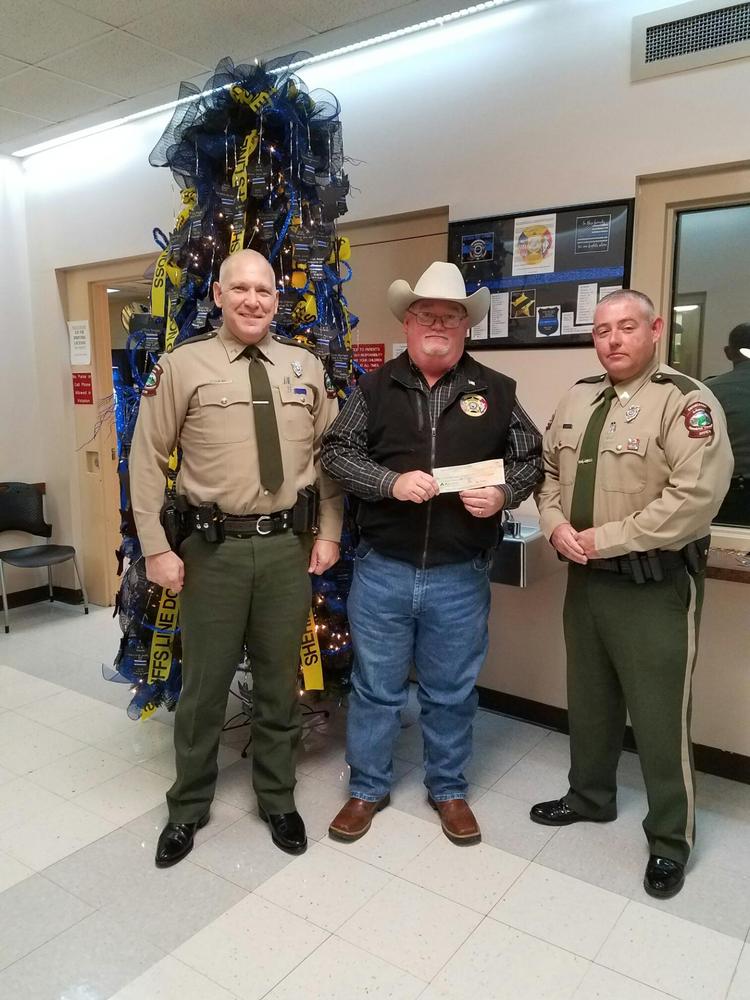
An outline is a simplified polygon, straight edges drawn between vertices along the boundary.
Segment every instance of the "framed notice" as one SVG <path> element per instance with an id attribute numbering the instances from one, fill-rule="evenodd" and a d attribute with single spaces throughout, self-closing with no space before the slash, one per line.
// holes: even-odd
<path id="1" fill-rule="evenodd" d="M 449 223 L 448 260 L 460 267 L 469 293 L 484 285 L 492 292 L 489 316 L 468 332 L 467 347 L 471 350 L 485 349 L 590 346 L 594 309 L 603 296 L 617 289 L 629 286 L 634 199 L 534 211 Z"/>

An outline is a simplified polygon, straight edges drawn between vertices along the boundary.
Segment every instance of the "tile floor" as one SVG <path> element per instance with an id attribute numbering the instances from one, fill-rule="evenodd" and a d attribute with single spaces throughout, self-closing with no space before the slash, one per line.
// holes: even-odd
<path id="1" fill-rule="evenodd" d="M 119 632 L 109 610 L 95 608 L 87 619 L 74 607 L 39 605 L 13 611 L 11 635 L 0 635 L 0 997 L 11 1000 L 357 1000 L 362 997 L 396 1000 L 659 1000 L 750 1000 L 750 787 L 700 775 L 698 801 L 699 841 L 684 892 L 659 905 L 644 894 L 640 883 L 647 853 L 640 828 L 646 801 L 636 757 L 622 758 L 620 816 L 615 824 L 552 830 L 528 822 L 528 805 L 540 798 L 557 796 L 566 788 L 568 738 L 485 711 L 477 716 L 470 795 L 485 834 L 481 846 L 459 849 L 444 839 L 421 785 L 421 739 L 411 704 L 398 745 L 394 800 L 364 839 L 350 846 L 328 840 L 326 826 L 346 796 L 342 711 L 304 737 L 297 799 L 312 841 L 306 855 L 294 859 L 273 848 L 250 789 L 248 763 L 240 757 L 244 733 L 227 734 L 222 743 L 218 789 L 210 824 L 198 834 L 190 859 L 164 872 L 153 868 L 154 841 L 166 817 L 163 794 L 172 781 L 171 717 L 165 712 L 142 724 L 126 718 L 127 688 L 101 679 L 101 662 L 110 663 Z"/>

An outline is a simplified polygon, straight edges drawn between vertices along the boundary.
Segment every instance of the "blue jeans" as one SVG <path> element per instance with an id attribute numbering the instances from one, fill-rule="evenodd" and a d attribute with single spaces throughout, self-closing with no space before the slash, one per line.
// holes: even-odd
<path id="1" fill-rule="evenodd" d="M 490 601 L 487 554 L 467 562 L 423 569 L 386 557 L 364 543 L 358 548 L 348 609 L 355 654 L 347 726 L 347 760 L 351 768 L 350 795 L 369 801 L 377 801 L 390 791 L 393 769 L 393 748 L 400 729 L 400 713 L 407 703 L 410 668 L 415 665 L 424 742 L 425 784 L 434 801 L 466 797 L 467 787 L 464 771 L 472 751 L 472 725 L 478 700 L 474 685 L 488 650 L 488 617 Z"/>

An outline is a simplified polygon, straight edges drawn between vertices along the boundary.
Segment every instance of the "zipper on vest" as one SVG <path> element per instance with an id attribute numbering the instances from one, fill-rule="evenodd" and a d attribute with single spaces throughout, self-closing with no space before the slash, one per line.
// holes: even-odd
<path id="1" fill-rule="evenodd" d="M 436 425 L 433 424 L 431 410 L 428 399 L 426 403 L 430 425 L 431 436 L 430 457 L 430 470 L 431 472 L 435 465 L 436 445 Z M 422 560 L 422 569 L 426 569 L 426 564 L 431 518 L 433 499 L 429 499 L 428 504 Z"/>

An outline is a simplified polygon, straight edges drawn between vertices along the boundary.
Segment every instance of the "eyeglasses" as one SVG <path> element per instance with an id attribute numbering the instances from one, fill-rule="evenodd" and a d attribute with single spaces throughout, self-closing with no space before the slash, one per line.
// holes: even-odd
<path id="1" fill-rule="evenodd" d="M 456 329 L 464 321 L 465 316 L 455 314 L 451 314 L 439 316 L 428 312 L 407 310 L 410 314 L 414 316 L 419 324 L 426 327 L 433 328 L 439 321 L 445 329 Z"/>

